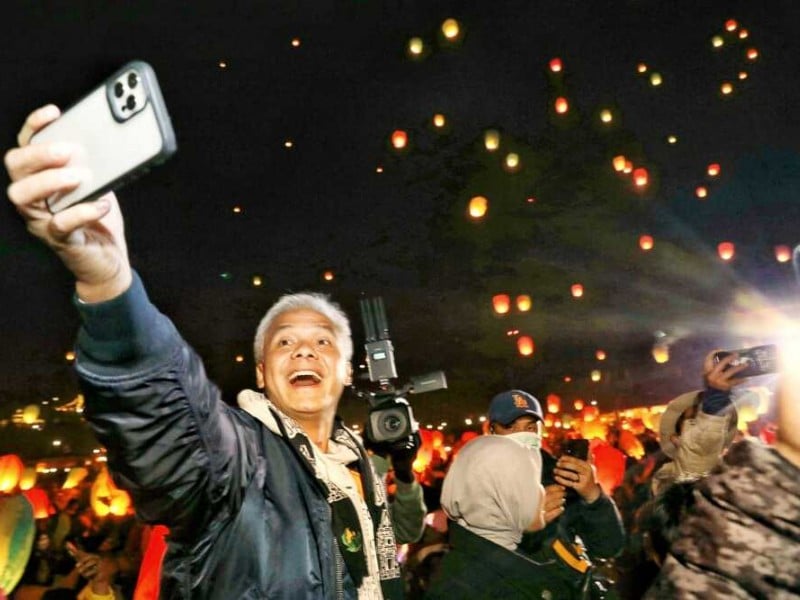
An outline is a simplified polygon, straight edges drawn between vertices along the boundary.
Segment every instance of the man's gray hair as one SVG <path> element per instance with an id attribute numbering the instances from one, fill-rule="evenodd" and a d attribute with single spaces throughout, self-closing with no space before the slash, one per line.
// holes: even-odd
<path id="1" fill-rule="evenodd" d="M 265 336 L 274 321 L 283 313 L 296 310 L 313 310 L 323 315 L 331 321 L 341 354 L 348 361 L 352 360 L 353 346 L 349 321 L 346 314 L 337 303 L 333 302 L 326 294 L 306 292 L 304 293 L 287 294 L 279 298 L 277 302 L 267 311 L 257 327 L 254 342 L 254 355 L 256 364 L 263 362 Z"/>

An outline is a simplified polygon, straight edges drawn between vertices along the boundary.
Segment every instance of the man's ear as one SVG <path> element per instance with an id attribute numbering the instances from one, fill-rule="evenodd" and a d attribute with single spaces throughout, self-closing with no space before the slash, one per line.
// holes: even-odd
<path id="1" fill-rule="evenodd" d="M 265 389 L 264 362 L 260 362 L 256 364 L 256 378 L 257 388 L 261 390 Z"/>

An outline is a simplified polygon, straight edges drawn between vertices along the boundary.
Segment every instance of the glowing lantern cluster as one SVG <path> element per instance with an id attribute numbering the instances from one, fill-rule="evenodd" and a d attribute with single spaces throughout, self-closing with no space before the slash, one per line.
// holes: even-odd
<path id="1" fill-rule="evenodd" d="M 476 219 L 484 218 L 488 210 L 488 198 L 479 195 L 472 197 L 468 205 L 468 213 L 471 218 Z"/>
<path id="2" fill-rule="evenodd" d="M 721 259 L 726 261 L 730 260 L 734 257 L 735 251 L 735 245 L 731 242 L 721 242 L 717 247 L 719 255 Z"/>
<path id="3" fill-rule="evenodd" d="M 583 285 L 579 283 L 576 283 L 571 286 L 571 293 L 573 297 L 577 298 L 581 298 L 584 294 L 584 290 Z"/>
<path id="4" fill-rule="evenodd" d="M 640 167 L 633 170 L 633 178 L 635 186 L 640 187 L 644 187 L 648 185 L 649 179 L 649 175 L 647 169 Z"/>
<path id="5" fill-rule="evenodd" d="M 643 251 L 647 251 L 651 250 L 654 246 L 654 240 L 652 236 L 646 234 L 640 236 L 639 241 L 639 246 Z"/>
<path id="6" fill-rule="evenodd" d="M 0 456 L 0 492 L 10 493 L 18 484 L 24 468 L 23 464 L 19 456 L 12 454 Z"/>
<path id="7" fill-rule="evenodd" d="M 456 19 L 452 18 L 447 18 L 442 24 L 441 29 L 442 33 L 447 40 L 453 41 L 457 39 L 461 33 L 460 28 L 460 24 Z"/>
<path id="8" fill-rule="evenodd" d="M 527 312 L 531 309 L 532 305 L 532 301 L 530 296 L 526 294 L 516 296 L 516 303 L 517 309 L 521 312 Z"/>
<path id="9" fill-rule="evenodd" d="M 554 414 L 558 413 L 561 409 L 561 399 L 558 395 L 554 394 L 549 394 L 546 399 L 547 411 L 549 413 Z"/>
<path id="10" fill-rule="evenodd" d="M 408 140 L 408 136 L 406 131 L 402 130 L 395 130 L 391 135 L 391 143 L 394 148 L 398 150 L 402 150 L 407 146 Z"/>
<path id="11" fill-rule="evenodd" d="M 562 61 L 559 57 L 555 57 L 549 61 L 549 65 L 550 71 L 554 73 L 558 73 L 562 71 L 563 65 Z"/>
<path id="12" fill-rule="evenodd" d="M 790 261 L 791 259 L 792 252 L 790 247 L 786 245 L 777 245 L 774 249 L 776 260 L 780 263 L 785 263 Z"/>
<path id="13" fill-rule="evenodd" d="M 499 148 L 500 142 L 500 135 L 498 131 L 493 129 L 490 129 L 484 132 L 484 145 L 486 149 L 491 152 L 495 151 Z"/>
<path id="14" fill-rule="evenodd" d="M 534 342 L 531 337 L 526 335 L 522 335 L 517 338 L 517 348 L 520 355 L 526 357 L 532 356 L 534 352 L 535 348 Z"/>
<path id="15" fill-rule="evenodd" d="M 492 304 L 494 312 L 498 315 L 503 315 L 508 313 L 510 309 L 511 300 L 509 294 L 495 294 L 492 299 Z"/>
<path id="16" fill-rule="evenodd" d="M 720 174 L 721 170 L 721 166 L 717 163 L 712 163 L 708 165 L 707 170 L 707 174 L 711 177 L 716 177 Z"/>
<path id="17" fill-rule="evenodd" d="M 557 114 L 563 114 L 567 113 L 569 109 L 569 105 L 568 100 L 564 97 L 559 97 L 555 100 L 554 107 Z"/>

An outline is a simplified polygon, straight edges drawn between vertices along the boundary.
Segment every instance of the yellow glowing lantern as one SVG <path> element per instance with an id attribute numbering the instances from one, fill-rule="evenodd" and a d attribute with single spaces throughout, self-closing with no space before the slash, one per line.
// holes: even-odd
<path id="1" fill-rule="evenodd" d="M 590 377 L 593 382 L 599 382 L 602 378 L 602 374 L 600 370 L 592 370 Z"/>
<path id="2" fill-rule="evenodd" d="M 562 60 L 556 56 L 555 58 L 551 59 L 549 63 L 549 67 L 552 72 L 555 73 L 561 72 L 563 67 Z"/>
<path id="3" fill-rule="evenodd" d="M 24 466 L 19 456 L 12 454 L 0 456 L 0 493 L 7 493 L 12 491 L 17 486 L 23 470 Z"/>
<path id="4" fill-rule="evenodd" d="M 727 261 L 733 258 L 735 251 L 735 245 L 731 242 L 721 242 L 718 246 L 718 253 L 721 259 Z"/>
<path id="5" fill-rule="evenodd" d="M 459 37 L 460 31 L 460 25 L 457 20 L 452 18 L 448 18 L 442 23 L 441 30 L 445 38 L 449 40 L 454 40 Z"/>
<path id="6" fill-rule="evenodd" d="M 580 411 L 584 408 L 585 404 L 583 400 L 579 398 L 574 400 L 573 404 L 574 408 L 576 411 Z"/>
<path id="7" fill-rule="evenodd" d="M 531 309 L 532 305 L 532 301 L 530 296 L 526 294 L 516 296 L 516 303 L 517 309 L 521 312 L 527 312 Z"/>
<path id="8" fill-rule="evenodd" d="M 71 489 L 77 487 L 78 484 L 86 478 L 88 474 L 88 470 L 83 467 L 76 467 L 71 469 L 67 477 L 62 486 L 62 489 Z"/>
<path id="9" fill-rule="evenodd" d="M 677 143 L 678 139 L 677 136 L 673 135 L 669 135 L 667 138 L 667 142 L 672 145 L 673 144 Z"/>
<path id="10" fill-rule="evenodd" d="M 484 218 L 488 210 L 488 200 L 485 196 L 475 196 L 469 201 L 468 208 L 468 213 L 471 218 L 476 219 Z"/>
<path id="11" fill-rule="evenodd" d="M 492 297 L 492 305 L 495 313 L 499 315 L 503 315 L 508 313 L 510 309 L 510 304 L 511 302 L 509 294 L 497 294 Z"/>
<path id="12" fill-rule="evenodd" d="M 219 60 L 218 65 L 221 69 L 223 69 L 227 68 L 227 62 L 225 61 L 220 61 Z"/>
<path id="13" fill-rule="evenodd" d="M 609 123 L 613 120 L 613 116 L 611 111 L 608 109 L 603 109 L 600 113 L 600 118 L 603 123 Z"/>
<path id="14" fill-rule="evenodd" d="M 736 30 L 738 26 L 738 25 L 737 21 L 733 19 L 730 19 L 725 22 L 725 29 L 730 32 L 732 32 Z"/>
<path id="15" fill-rule="evenodd" d="M 746 56 L 748 60 L 753 61 L 754 61 L 758 58 L 759 54 L 757 49 L 755 48 L 749 48 L 746 52 Z"/>
<path id="16" fill-rule="evenodd" d="M 713 47 L 715 48 L 719 48 L 723 46 L 724 44 L 724 40 L 721 35 L 716 35 L 712 37 L 711 42 Z"/>
<path id="17" fill-rule="evenodd" d="M 720 87 L 720 90 L 723 95 L 730 95 L 733 91 L 733 87 L 732 83 L 728 82 L 723 82 Z"/>
<path id="18" fill-rule="evenodd" d="M 69 351 L 65 353 L 65 359 L 69 362 L 70 362 L 74 361 L 76 356 L 74 351 Z"/>
<path id="19" fill-rule="evenodd" d="M 647 169 L 640 167 L 633 170 L 633 178 L 635 186 L 639 187 L 643 187 L 647 185 L 649 181 L 649 175 Z"/>
<path id="20" fill-rule="evenodd" d="M 242 355 L 236 355 L 234 358 L 235 362 L 239 363 L 243 363 L 244 361 L 244 356 Z"/>
<path id="21" fill-rule="evenodd" d="M 776 260 L 781 263 L 785 263 L 790 261 L 791 259 L 792 252 L 790 247 L 786 245 L 777 245 L 774 249 Z"/>
<path id="22" fill-rule="evenodd" d="M 442 114 L 435 114 L 433 118 L 433 123 L 435 127 L 440 128 L 444 127 L 446 123 L 446 119 L 444 115 Z"/>
<path id="23" fill-rule="evenodd" d="M 568 111 L 569 107 L 568 100 L 564 97 L 558 97 L 555 101 L 554 105 L 556 113 L 560 114 L 564 114 Z"/>
<path id="24" fill-rule="evenodd" d="M 35 467 L 25 467 L 22 472 L 19 481 L 18 485 L 20 490 L 24 491 L 29 490 L 33 488 L 36 482 L 38 475 L 37 471 Z"/>
<path id="25" fill-rule="evenodd" d="M 549 415 L 546 415 L 544 421 L 544 427 L 549 428 L 553 427 L 554 421 Z"/>
<path id="26" fill-rule="evenodd" d="M 505 168 L 510 171 L 518 170 L 520 163 L 520 159 L 518 153 L 508 153 L 505 158 L 504 163 Z"/>
<path id="27" fill-rule="evenodd" d="M 557 395 L 552 393 L 547 396 L 546 400 L 547 410 L 550 413 L 554 414 L 558 413 L 561 409 L 561 398 Z"/>
<path id="28" fill-rule="evenodd" d="M 395 130 L 391 136 L 391 142 L 393 147 L 398 150 L 403 149 L 406 147 L 408 140 L 408 136 L 406 131 L 402 130 Z"/>
<path id="29" fill-rule="evenodd" d="M 655 344 L 652 350 L 652 355 L 655 362 L 659 364 L 663 364 L 669 361 L 670 356 L 669 351 L 669 346 L 665 344 Z"/>
<path id="30" fill-rule="evenodd" d="M 717 163 L 711 163 L 713 164 L 709 164 L 707 168 L 707 172 L 710 177 L 715 177 L 719 175 L 721 170 L 721 166 Z"/>
<path id="31" fill-rule="evenodd" d="M 524 335 L 517 337 L 517 346 L 519 354 L 527 357 L 533 355 L 535 347 L 533 339 L 530 336 Z"/>
<path id="32" fill-rule="evenodd" d="M 646 234 L 640 236 L 639 241 L 639 246 L 643 251 L 647 251 L 651 250 L 654 246 L 654 240 L 652 236 Z"/>
<path id="33" fill-rule="evenodd" d="M 602 361 L 606 359 L 607 357 L 606 353 L 603 349 L 599 349 L 595 351 L 595 356 L 598 361 Z"/>
<path id="34" fill-rule="evenodd" d="M 578 298 L 582 297 L 584 293 L 584 290 L 583 285 L 579 283 L 576 283 L 571 286 L 571 293 L 573 297 Z"/>
<path id="35" fill-rule="evenodd" d="M 695 189 L 695 193 L 697 197 L 702 199 L 707 197 L 708 193 L 708 189 L 704 186 L 699 186 Z"/>
<path id="36" fill-rule="evenodd" d="M 241 214 L 242 212 L 242 207 L 237 205 L 232 208 L 232 212 L 235 214 Z"/>
<path id="37" fill-rule="evenodd" d="M 614 170 L 618 172 L 622 172 L 625 168 L 626 164 L 626 159 L 624 155 L 618 155 L 613 158 L 612 163 Z"/>
<path id="38" fill-rule="evenodd" d="M 36 404 L 30 404 L 25 407 L 22 414 L 23 422 L 28 425 L 35 423 L 38 420 L 40 412 L 40 407 Z"/>
<path id="39" fill-rule="evenodd" d="M 263 284 L 263 280 L 261 276 L 257 275 L 254 275 L 251 280 L 253 286 L 255 287 L 259 287 Z"/>
<path id="40" fill-rule="evenodd" d="M 422 39 L 418 37 L 414 37 L 409 40 L 407 48 L 410 55 L 415 57 L 419 56 L 423 53 L 424 49 L 424 43 Z"/>
<path id="41" fill-rule="evenodd" d="M 661 85 L 663 81 L 661 74 L 657 72 L 653 72 L 650 76 L 650 82 L 652 86 L 656 87 Z"/>
<path id="42" fill-rule="evenodd" d="M 739 32 L 739 38 L 742 39 L 746 39 L 749 35 L 749 31 L 746 29 L 741 29 Z"/>
<path id="43" fill-rule="evenodd" d="M 490 129 L 484 132 L 484 146 L 488 151 L 492 152 L 498 149 L 500 144 L 500 135 L 498 131 L 493 129 Z"/>
<path id="44" fill-rule="evenodd" d="M 644 63 L 639 63 L 637 66 L 637 71 L 639 74 L 643 74 L 647 72 L 648 68 L 646 64 Z"/>
<path id="45" fill-rule="evenodd" d="M 335 276 L 334 272 L 331 270 L 326 270 L 323 274 L 323 278 L 324 280 L 329 282 L 334 280 Z"/>

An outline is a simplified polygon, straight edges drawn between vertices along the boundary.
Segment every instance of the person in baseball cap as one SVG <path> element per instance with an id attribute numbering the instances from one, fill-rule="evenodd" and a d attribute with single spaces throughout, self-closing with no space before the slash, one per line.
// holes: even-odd
<path id="1" fill-rule="evenodd" d="M 540 403 L 534 396 L 522 390 L 513 389 L 497 394 L 491 401 L 488 416 L 492 432 L 503 435 L 524 431 L 531 431 L 539 434 L 542 422 L 544 418 Z"/>

